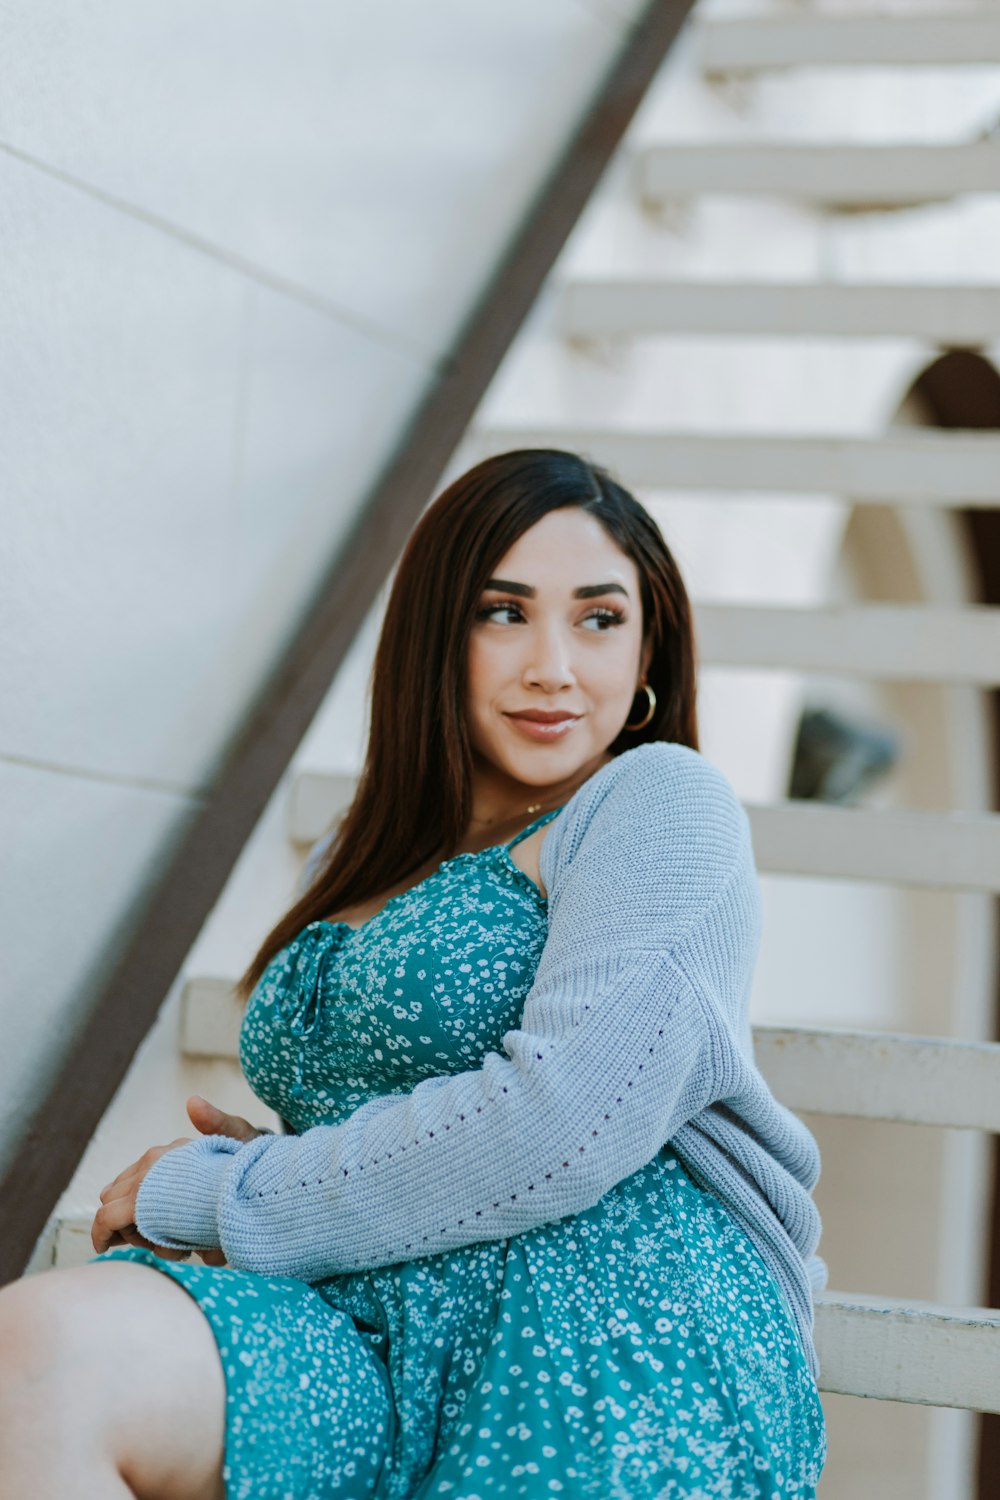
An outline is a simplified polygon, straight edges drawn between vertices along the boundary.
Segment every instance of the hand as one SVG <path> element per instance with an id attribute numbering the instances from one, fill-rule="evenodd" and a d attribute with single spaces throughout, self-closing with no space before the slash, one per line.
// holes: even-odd
<path id="1" fill-rule="evenodd" d="M 271 1133 L 253 1127 L 246 1119 L 229 1114 L 219 1109 L 201 1096 L 193 1095 L 187 1101 L 187 1113 L 193 1125 L 204 1135 L 223 1135 L 242 1141 L 249 1141 L 264 1133 Z M 226 1266 L 225 1253 L 220 1249 L 204 1249 L 197 1252 L 205 1264 L 212 1266 Z"/>
<path id="2" fill-rule="evenodd" d="M 187 1100 L 187 1113 L 192 1123 L 202 1135 L 223 1135 L 245 1142 L 249 1141 L 262 1134 L 270 1132 L 253 1127 L 246 1119 L 225 1113 L 200 1096 L 194 1095 Z"/>
<path id="3" fill-rule="evenodd" d="M 186 1259 L 192 1251 L 172 1249 L 153 1244 L 140 1234 L 135 1223 L 135 1202 L 142 1180 L 158 1159 L 168 1151 L 189 1143 L 190 1138 L 179 1138 L 167 1146 L 153 1147 L 101 1191 L 102 1208 L 96 1214 L 92 1228 L 92 1243 L 97 1254 L 117 1246 L 128 1244 L 150 1249 L 164 1259 Z M 193 1124 L 203 1135 L 223 1135 L 242 1141 L 249 1141 L 266 1132 L 252 1126 L 243 1118 L 225 1113 L 200 1096 L 194 1095 L 187 1100 L 187 1112 Z M 196 1251 L 207 1265 L 221 1266 L 226 1264 L 224 1252 L 218 1248 L 207 1248 Z"/>
<path id="4" fill-rule="evenodd" d="M 135 1221 L 135 1204 L 139 1188 L 144 1178 L 158 1159 L 171 1150 L 189 1143 L 189 1138 L 178 1138 L 169 1145 L 149 1148 L 137 1161 L 127 1168 L 101 1191 L 102 1208 L 96 1213 L 92 1228 L 92 1244 L 98 1255 L 115 1246 L 129 1244 L 150 1249 L 165 1259 L 185 1259 L 191 1252 L 153 1245 L 139 1233 Z"/>

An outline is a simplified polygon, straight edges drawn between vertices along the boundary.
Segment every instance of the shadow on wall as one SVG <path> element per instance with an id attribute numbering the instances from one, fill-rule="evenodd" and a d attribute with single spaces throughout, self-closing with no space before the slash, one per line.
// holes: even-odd
<path id="1" fill-rule="evenodd" d="M 842 712 L 818 707 L 803 710 L 799 720 L 793 753 L 787 796 L 792 799 L 807 799 L 843 804 L 855 803 L 896 765 L 902 751 L 902 738 L 894 730 L 845 716 Z"/>

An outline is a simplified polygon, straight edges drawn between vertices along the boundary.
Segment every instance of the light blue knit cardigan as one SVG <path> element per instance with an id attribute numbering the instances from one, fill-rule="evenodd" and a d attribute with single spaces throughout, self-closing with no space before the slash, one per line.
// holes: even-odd
<path id="1" fill-rule="evenodd" d="M 748 818 L 727 777 L 699 753 L 676 743 L 651 743 L 624 752 L 587 779 L 548 826 L 540 850 L 541 877 L 548 896 L 548 933 L 520 1023 L 478 1069 L 425 1079 L 410 1092 L 371 1099 L 342 1123 L 315 1127 L 298 1136 L 264 1135 L 244 1144 L 227 1137 L 203 1137 L 162 1156 L 146 1176 L 137 1197 L 137 1227 L 152 1243 L 172 1248 L 221 1246 L 231 1267 L 315 1280 L 518 1234 L 589 1208 L 617 1183 L 643 1167 L 668 1140 L 698 1183 L 715 1194 L 745 1229 L 788 1298 L 811 1369 L 818 1376 L 811 1293 L 826 1285 L 826 1265 L 815 1253 L 822 1225 L 811 1194 L 819 1175 L 819 1151 L 808 1127 L 772 1096 L 754 1060 L 747 1002 L 760 938 L 760 899 Z"/>

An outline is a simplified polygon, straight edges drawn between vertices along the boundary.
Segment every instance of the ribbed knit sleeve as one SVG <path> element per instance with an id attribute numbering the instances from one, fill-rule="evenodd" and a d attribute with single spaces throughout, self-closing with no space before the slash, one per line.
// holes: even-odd
<path id="1" fill-rule="evenodd" d="M 152 1243 L 169 1246 L 221 1246 L 231 1266 L 313 1280 L 515 1235 L 590 1207 L 611 1187 L 646 1164 L 678 1128 L 713 1102 L 738 1092 L 744 1080 L 745 999 L 759 941 L 759 899 L 746 814 L 725 777 L 698 753 L 678 745 L 655 743 L 626 752 L 586 781 L 549 826 L 539 857 L 549 905 L 548 935 L 520 1023 L 477 1070 L 425 1079 L 409 1094 L 374 1098 L 340 1124 L 317 1126 L 296 1137 L 264 1136 L 246 1144 L 209 1136 L 161 1156 L 140 1186 L 137 1227 Z"/>

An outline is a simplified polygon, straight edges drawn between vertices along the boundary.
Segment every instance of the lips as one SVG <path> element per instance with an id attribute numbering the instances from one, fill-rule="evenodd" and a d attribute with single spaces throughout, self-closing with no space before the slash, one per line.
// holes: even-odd
<path id="1" fill-rule="evenodd" d="M 564 711 L 529 710 L 519 713 L 513 713 L 506 715 L 523 739 L 540 743 L 556 743 L 568 737 L 572 730 L 580 720 L 581 716 L 570 714 Z"/>
<path id="2" fill-rule="evenodd" d="M 562 711 L 524 711 L 515 713 L 509 713 L 508 716 L 526 721 L 546 724 L 562 722 L 575 719 L 580 716 Z"/>

